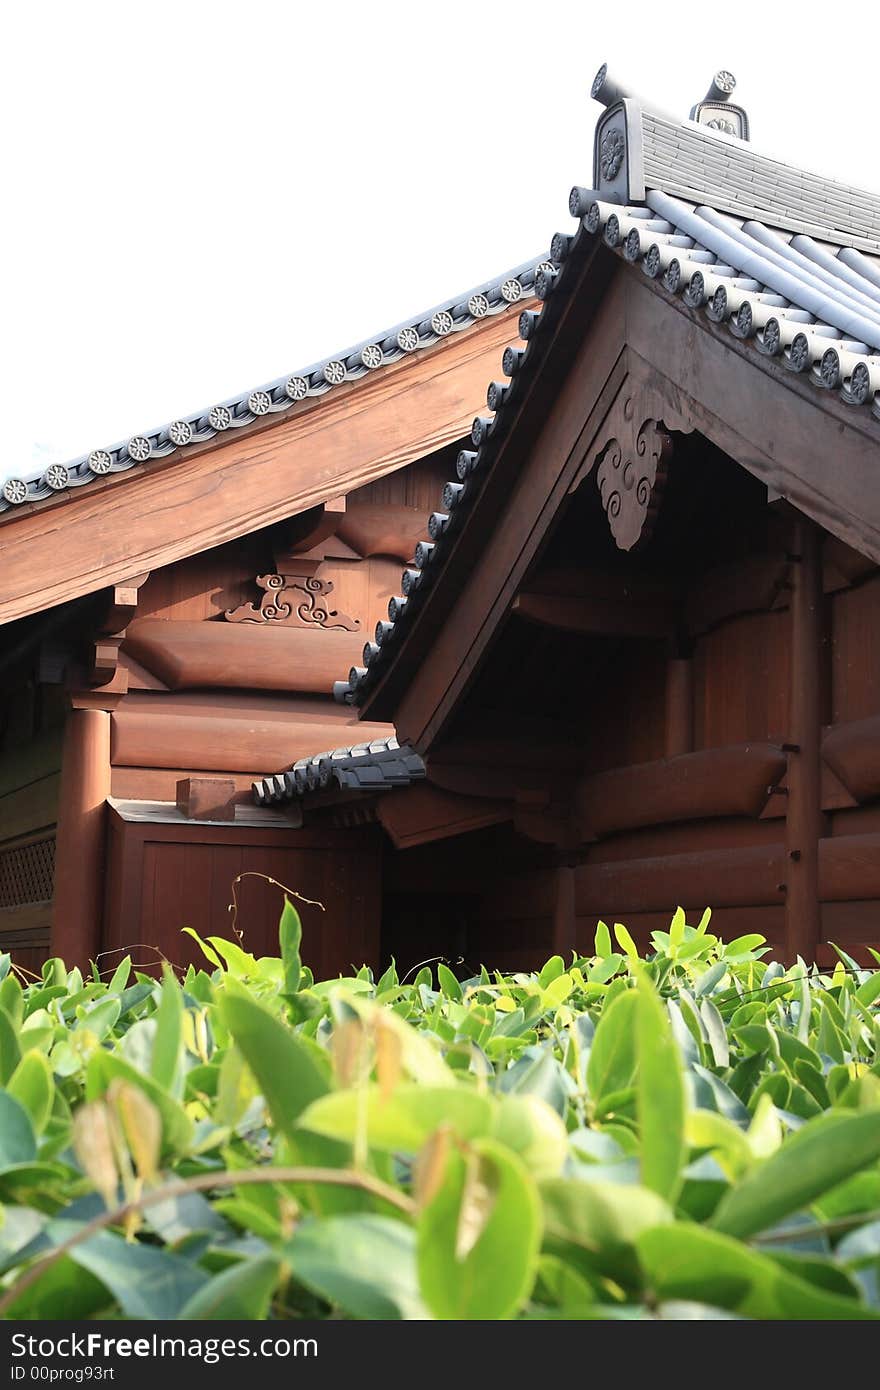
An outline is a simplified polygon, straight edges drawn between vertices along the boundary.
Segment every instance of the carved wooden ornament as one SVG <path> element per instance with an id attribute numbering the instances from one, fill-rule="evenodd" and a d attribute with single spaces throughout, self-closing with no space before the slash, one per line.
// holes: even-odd
<path id="1" fill-rule="evenodd" d="M 629 551 L 649 537 L 654 526 L 666 480 L 668 460 L 672 450 L 671 438 L 657 421 L 648 418 L 637 429 L 633 423 L 633 400 L 626 401 L 631 413 L 623 415 L 630 428 L 621 432 L 622 438 L 614 437 L 605 445 L 598 463 L 597 484 L 613 536 L 619 549 Z"/>
<path id="2" fill-rule="evenodd" d="M 658 515 L 673 447 L 670 431 L 689 433 L 694 429 L 694 422 L 684 404 L 663 378 L 632 355 L 628 373 L 587 456 L 587 473 L 595 468 L 597 485 L 615 542 L 620 550 L 629 551 L 650 537 Z"/>
<path id="3" fill-rule="evenodd" d="M 334 587 L 332 581 L 306 576 L 269 574 L 256 577 L 256 584 L 265 591 L 258 603 L 242 605 L 225 613 L 226 621 L 241 623 L 275 623 L 306 628 L 341 629 L 352 633 L 360 628 L 360 621 L 329 607 L 327 600 Z"/>

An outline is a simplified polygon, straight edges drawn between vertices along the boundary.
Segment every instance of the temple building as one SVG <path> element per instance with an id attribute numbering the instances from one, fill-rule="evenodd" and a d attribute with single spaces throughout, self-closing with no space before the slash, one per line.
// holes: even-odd
<path id="1" fill-rule="evenodd" d="M 520 970 L 591 943 L 597 919 L 624 921 L 641 946 L 679 903 L 697 916 L 709 904 L 723 936 L 762 932 L 780 958 L 835 959 L 831 942 L 863 961 L 880 932 L 880 197 L 761 154 L 726 72 L 684 121 L 628 94 L 601 68 L 592 91 L 604 108 L 595 131 L 591 186 L 571 190 L 569 230 L 555 234 L 547 255 L 307 370 L 34 478 L 7 481 L 0 504 L 0 947 L 31 969 L 51 953 L 79 962 L 133 945 L 185 961 L 192 945 L 180 927 L 229 935 L 234 887 L 237 929 L 250 951 L 273 951 L 282 884 L 323 905 L 304 909 L 306 959 L 320 975 L 393 956 L 406 967 L 428 956 Z"/>

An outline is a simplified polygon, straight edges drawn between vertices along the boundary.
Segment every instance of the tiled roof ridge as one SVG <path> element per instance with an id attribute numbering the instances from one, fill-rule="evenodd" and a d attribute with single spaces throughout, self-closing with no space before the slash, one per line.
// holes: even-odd
<path id="1" fill-rule="evenodd" d="M 336 788 L 348 790 L 379 791 L 410 784 L 425 777 L 425 764 L 409 744 L 400 745 L 395 735 L 386 738 L 339 748 L 298 760 L 289 770 L 260 779 L 253 783 L 253 796 L 258 805 L 267 806 L 290 801 L 310 793 Z"/>
<path id="2" fill-rule="evenodd" d="M 536 274 L 535 293 L 544 302 L 563 283 L 572 248 L 581 237 L 602 235 L 607 246 L 694 309 L 702 309 L 714 323 L 726 323 L 734 337 L 752 343 L 761 354 L 779 358 L 793 373 L 805 373 L 818 388 L 837 391 L 847 406 L 870 406 L 880 420 L 880 263 L 847 246 L 838 248 L 836 255 L 810 237 L 740 220 L 648 188 L 642 202 L 605 201 L 596 190 L 577 187 L 570 193 L 569 210 L 580 224 L 573 235 L 557 233 L 551 244 L 550 261 Z M 362 663 L 332 687 L 336 701 L 359 706 L 392 664 L 415 614 L 444 562 L 450 545 L 490 468 L 526 372 L 540 359 L 543 310 L 524 310 L 518 324 L 524 348 L 507 347 L 501 364 L 507 382 L 491 382 L 486 396 L 490 415 L 474 419 L 470 448 L 459 452 L 456 479 L 444 485 L 441 508 L 428 519 L 430 541 L 418 544 L 412 563 L 403 571 L 400 596 L 391 598 L 387 621 L 378 622 L 373 640 L 365 644 Z"/>
<path id="3" fill-rule="evenodd" d="M 448 336 L 496 314 L 530 295 L 541 259 L 535 258 L 406 320 L 333 356 L 205 409 L 197 411 L 111 446 L 98 448 L 66 463 L 53 463 L 37 474 L 10 478 L 0 486 L 0 513 L 129 469 L 148 460 L 165 457 L 187 446 L 203 443 L 224 432 L 252 424 L 257 418 L 286 412 L 307 398 L 320 398 L 342 384 L 355 381 L 414 352 L 438 344 Z"/>

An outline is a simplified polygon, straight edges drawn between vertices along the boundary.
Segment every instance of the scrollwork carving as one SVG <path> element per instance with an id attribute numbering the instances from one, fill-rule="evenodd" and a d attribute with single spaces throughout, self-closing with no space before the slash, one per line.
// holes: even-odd
<path id="1" fill-rule="evenodd" d="M 672 451 L 672 440 L 666 427 L 657 417 L 656 405 L 650 393 L 638 390 L 632 379 L 618 398 L 607 419 L 604 440 L 594 454 L 597 488 L 615 541 L 619 549 L 629 551 L 649 538 L 655 523 L 666 481 L 668 464 Z"/>
<path id="2" fill-rule="evenodd" d="M 224 614 L 227 621 L 241 623 L 276 623 L 307 628 L 339 629 L 354 633 L 360 628 L 360 621 L 329 607 L 327 600 L 334 589 L 333 581 L 307 576 L 268 574 L 256 576 L 256 583 L 264 592 L 258 603 L 244 604 Z"/>

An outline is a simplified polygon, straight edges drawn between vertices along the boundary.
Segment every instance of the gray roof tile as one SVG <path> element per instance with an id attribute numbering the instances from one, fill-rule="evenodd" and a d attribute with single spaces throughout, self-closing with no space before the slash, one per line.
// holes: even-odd
<path id="1" fill-rule="evenodd" d="M 260 779 L 253 784 L 254 798 L 258 805 L 266 806 L 293 800 L 311 794 L 334 789 L 377 792 L 408 785 L 425 777 L 425 766 L 420 756 L 408 745 L 401 746 L 393 735 L 387 738 L 332 750 L 299 760 L 287 771 Z"/>

